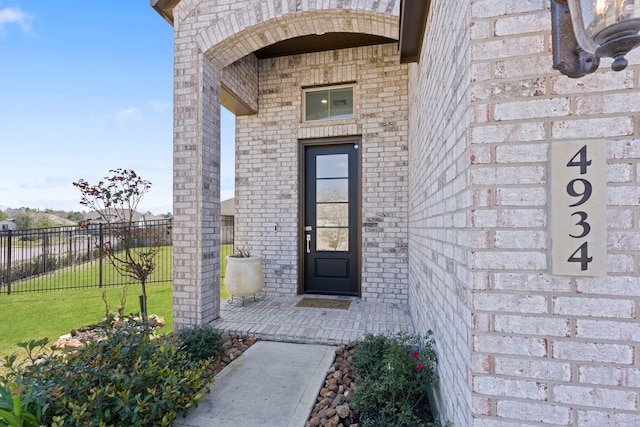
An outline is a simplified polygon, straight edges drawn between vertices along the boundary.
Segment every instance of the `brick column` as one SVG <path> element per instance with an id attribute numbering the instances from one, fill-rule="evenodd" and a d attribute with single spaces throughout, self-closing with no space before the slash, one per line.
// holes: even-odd
<path id="1" fill-rule="evenodd" d="M 187 36 L 182 38 L 176 31 L 176 46 L 181 45 L 175 51 L 174 90 L 174 227 L 173 320 L 175 329 L 210 322 L 219 316 L 220 308 L 219 278 L 220 262 L 220 67 L 208 60 L 198 49 L 196 44 Z M 191 43 L 191 49 L 184 48 Z"/>

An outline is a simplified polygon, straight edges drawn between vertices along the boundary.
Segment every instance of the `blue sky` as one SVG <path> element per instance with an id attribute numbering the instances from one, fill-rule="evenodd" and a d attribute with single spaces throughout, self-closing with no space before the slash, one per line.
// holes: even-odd
<path id="1" fill-rule="evenodd" d="M 82 178 L 93 184 L 116 168 L 134 169 L 139 175 L 153 183 L 152 189 L 141 201 L 139 210 L 161 214 L 172 210 L 172 104 L 173 36 L 172 27 L 151 8 L 148 0 L 104 1 L 0 0 L 0 208 L 29 207 L 43 209 L 86 210 L 79 204 L 80 193 L 71 183 Z M 233 196 L 233 150 L 234 118 L 229 112 L 222 111 L 223 153 L 222 200 Z"/>

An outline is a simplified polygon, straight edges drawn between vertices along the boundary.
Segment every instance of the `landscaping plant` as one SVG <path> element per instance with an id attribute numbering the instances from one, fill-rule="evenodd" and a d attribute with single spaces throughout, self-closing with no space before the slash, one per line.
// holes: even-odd
<path id="1" fill-rule="evenodd" d="M 209 325 L 199 325 L 181 329 L 175 333 L 177 339 L 182 345 L 181 349 L 187 352 L 193 361 L 207 360 L 224 353 L 223 340 L 219 332 Z"/>
<path id="2" fill-rule="evenodd" d="M 147 300 L 146 285 L 148 279 L 154 271 L 156 263 L 155 259 L 165 236 L 156 236 L 151 244 L 144 228 L 135 222 L 133 217 L 140 201 L 144 194 L 150 190 L 151 182 L 143 179 L 132 170 L 117 169 L 110 170 L 111 176 L 107 176 L 96 185 L 92 185 L 82 179 L 72 184 L 80 190 L 82 197 L 80 203 L 99 213 L 108 226 L 115 229 L 117 237 L 112 241 L 100 242 L 97 246 L 101 253 L 106 256 L 111 265 L 121 274 L 138 281 L 141 285 L 142 295 L 140 299 L 141 313 L 144 320 L 147 314 L 146 305 Z M 84 227 L 88 227 L 92 224 L 85 223 Z M 167 228 L 167 234 L 172 232 Z"/>
<path id="3" fill-rule="evenodd" d="M 359 419 L 361 427 L 413 427 L 430 425 L 426 418 L 430 416 L 429 409 L 428 394 L 437 382 L 435 368 L 436 360 L 431 331 L 424 338 L 404 333 L 393 335 L 382 334 L 378 335 L 367 334 L 354 350 L 353 361 L 357 373 L 362 379 L 351 399 L 354 406 L 359 412 Z"/>
<path id="4" fill-rule="evenodd" d="M 104 339 L 97 342 L 88 342 L 80 349 L 56 353 L 46 348 L 47 340 L 19 344 L 27 351 L 27 361 L 16 364 L 16 356 L 10 357 L 4 367 L 9 373 L 6 379 L 21 385 L 22 397 L 42 407 L 42 424 L 54 427 L 143 426 L 169 426 L 179 414 L 184 414 L 203 397 L 203 389 L 211 380 L 207 361 L 194 361 L 189 354 L 180 348 L 184 345 L 177 338 L 169 335 L 156 337 L 148 324 L 131 317 L 120 317 L 111 314 L 102 326 Z"/>
<path id="5" fill-rule="evenodd" d="M 232 255 L 233 257 L 242 258 L 249 258 L 251 255 L 251 246 L 246 242 L 240 247 L 236 247 L 236 252 Z"/>
<path id="6" fill-rule="evenodd" d="M 7 387 L 3 386 L 0 377 L 0 427 L 39 427 L 42 425 L 41 420 L 41 411 L 39 406 L 34 402 L 22 399 L 20 395 L 14 393 Z"/>

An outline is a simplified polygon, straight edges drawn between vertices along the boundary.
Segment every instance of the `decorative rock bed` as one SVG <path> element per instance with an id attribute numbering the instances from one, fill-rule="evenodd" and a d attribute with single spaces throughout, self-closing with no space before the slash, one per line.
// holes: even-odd
<path id="1" fill-rule="evenodd" d="M 57 349 L 74 349 L 82 347 L 85 342 L 100 342 L 104 337 L 104 332 L 101 330 L 102 324 L 94 324 L 77 329 L 73 329 L 70 333 L 62 336 L 53 344 L 53 347 Z M 148 316 L 148 322 L 151 327 L 155 328 L 165 326 L 165 321 L 163 317 L 153 314 Z"/>
<path id="2" fill-rule="evenodd" d="M 349 362 L 354 348 L 354 343 L 339 346 L 336 350 L 336 358 L 333 364 L 329 370 L 324 384 L 317 398 L 317 403 L 314 407 L 305 427 L 359 427 L 357 420 L 357 415 L 348 403 L 347 399 L 355 390 L 359 381 L 355 369 Z"/>

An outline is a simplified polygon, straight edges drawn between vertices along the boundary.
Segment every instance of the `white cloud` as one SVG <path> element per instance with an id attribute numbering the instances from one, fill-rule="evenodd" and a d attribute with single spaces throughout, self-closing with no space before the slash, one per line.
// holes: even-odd
<path id="1" fill-rule="evenodd" d="M 26 13 L 19 8 L 15 7 L 6 7 L 0 10 L 0 35 L 4 32 L 5 28 L 11 25 L 18 25 L 25 33 L 29 33 L 31 29 L 31 24 L 33 20 L 33 16 Z"/>
<path id="2" fill-rule="evenodd" d="M 109 127 L 116 128 L 121 128 L 130 122 L 140 120 L 142 116 L 142 114 L 140 110 L 134 107 L 127 107 L 117 112 L 110 118 L 109 123 Z"/>
<path id="3" fill-rule="evenodd" d="M 153 109 L 159 112 L 164 112 L 168 110 L 172 107 L 172 103 L 164 101 L 155 100 L 151 100 L 149 103 Z"/>

